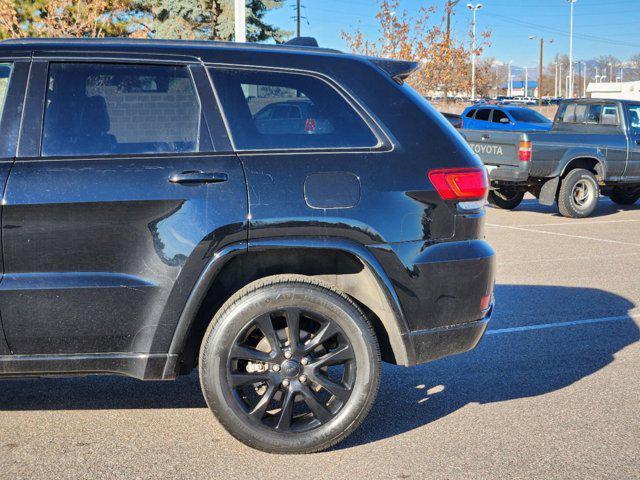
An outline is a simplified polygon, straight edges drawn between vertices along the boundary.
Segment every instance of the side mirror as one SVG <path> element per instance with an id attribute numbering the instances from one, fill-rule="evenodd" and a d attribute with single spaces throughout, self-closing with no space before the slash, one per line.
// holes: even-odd
<path id="1" fill-rule="evenodd" d="M 508 118 L 504 117 L 502 118 L 501 118 L 499 122 L 503 124 L 507 124 L 511 122 L 510 121 Z"/>

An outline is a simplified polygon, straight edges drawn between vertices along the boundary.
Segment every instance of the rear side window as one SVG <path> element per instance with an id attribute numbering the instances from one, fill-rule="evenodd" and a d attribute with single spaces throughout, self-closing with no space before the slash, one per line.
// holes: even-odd
<path id="1" fill-rule="evenodd" d="M 78 156 L 85 155 L 195 152 L 199 150 L 201 119 L 200 104 L 189 73 L 185 67 L 77 63 L 51 63 L 49 71 L 43 133 L 42 156 Z"/>
<path id="2" fill-rule="evenodd" d="M 465 116 L 468 118 L 472 118 L 476 112 L 478 110 L 476 109 L 471 109 Z"/>
<path id="3" fill-rule="evenodd" d="M 479 109 L 476 114 L 475 119 L 478 120 L 484 121 L 488 121 L 491 113 L 491 109 Z"/>
<path id="4" fill-rule="evenodd" d="M 316 77 L 302 74 L 217 68 L 210 71 L 237 149 L 277 149 L 371 147 L 378 145 L 378 140 L 363 119 L 345 99 L 332 86 Z"/>

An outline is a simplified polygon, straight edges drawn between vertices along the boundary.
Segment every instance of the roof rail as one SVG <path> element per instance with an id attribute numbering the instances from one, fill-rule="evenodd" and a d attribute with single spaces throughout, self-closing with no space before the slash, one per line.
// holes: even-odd
<path id="1" fill-rule="evenodd" d="M 295 37 L 285 42 L 285 45 L 301 46 L 310 47 L 319 47 L 317 40 L 313 37 L 304 37 Z"/>

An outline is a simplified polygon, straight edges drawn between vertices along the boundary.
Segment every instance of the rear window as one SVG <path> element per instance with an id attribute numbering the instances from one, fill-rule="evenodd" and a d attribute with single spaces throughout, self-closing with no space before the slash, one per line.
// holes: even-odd
<path id="1" fill-rule="evenodd" d="M 237 149 L 288 149 L 370 147 L 378 145 L 378 140 L 366 123 L 342 95 L 326 82 L 313 76 L 301 74 L 239 69 L 215 68 L 210 71 Z"/>
<path id="2" fill-rule="evenodd" d="M 510 111 L 511 116 L 518 122 L 537 123 L 551 123 L 551 121 L 538 112 L 534 110 L 526 109 L 515 109 Z"/>
<path id="3" fill-rule="evenodd" d="M 617 106 L 614 104 L 580 104 L 572 103 L 564 106 L 558 115 L 558 121 L 562 123 L 577 124 L 593 124 L 619 126 L 620 123 Z"/>
<path id="4" fill-rule="evenodd" d="M 201 119 L 200 104 L 189 73 L 185 67 L 78 63 L 51 63 L 49 73 L 43 135 L 42 156 L 71 156 L 117 154 L 132 154 L 170 152 L 194 152 L 199 150 Z"/>
<path id="5" fill-rule="evenodd" d="M 488 121 L 491 113 L 491 109 L 479 109 L 476 114 L 475 119 L 477 120 Z"/>

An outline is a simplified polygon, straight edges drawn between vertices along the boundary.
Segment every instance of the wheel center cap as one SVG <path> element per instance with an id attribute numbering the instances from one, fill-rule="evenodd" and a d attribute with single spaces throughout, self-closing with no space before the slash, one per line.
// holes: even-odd
<path id="1" fill-rule="evenodd" d="M 281 372 L 283 376 L 287 378 L 291 378 L 295 377 L 299 375 L 301 371 L 301 364 L 296 361 L 292 360 L 285 360 L 281 366 Z"/>

